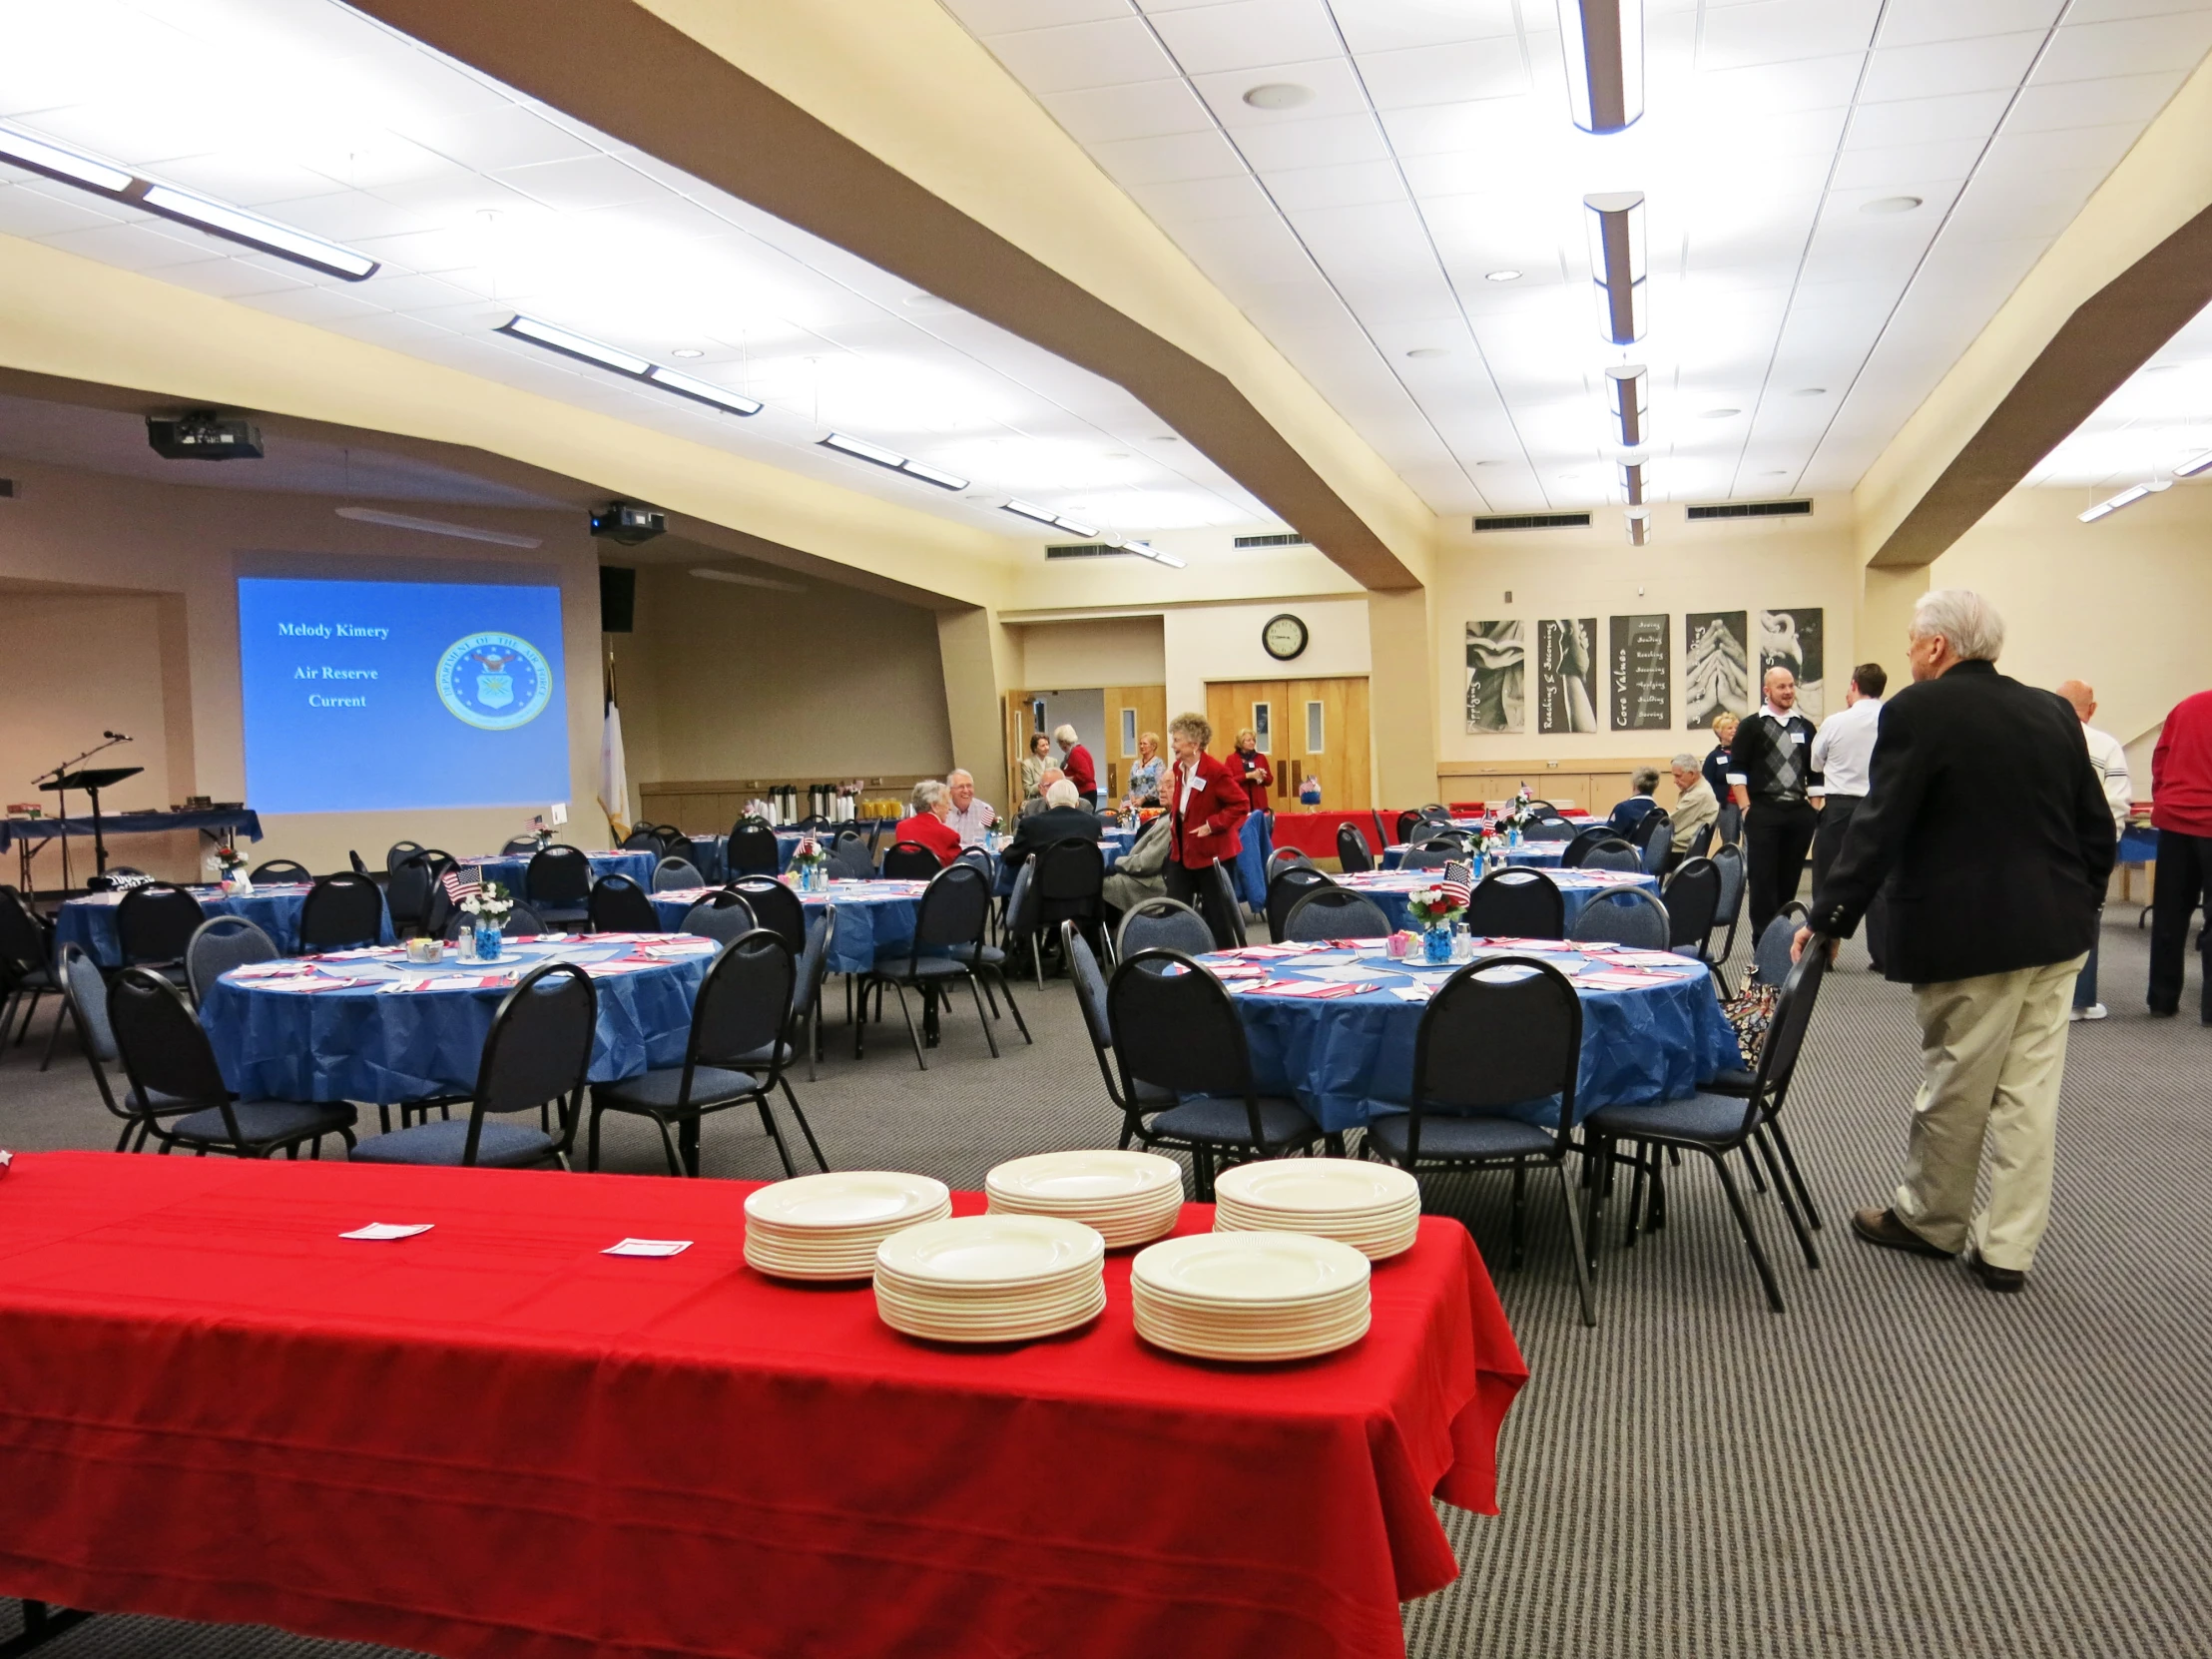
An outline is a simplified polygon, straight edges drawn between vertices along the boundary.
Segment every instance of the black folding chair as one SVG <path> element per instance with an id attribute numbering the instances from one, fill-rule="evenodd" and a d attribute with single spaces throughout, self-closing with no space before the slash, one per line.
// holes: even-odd
<path id="1" fill-rule="evenodd" d="M 755 1105 L 789 1177 L 796 1172 L 771 1102 L 771 1091 L 782 1087 L 821 1170 L 829 1167 L 785 1074 L 797 966 L 787 943 L 773 931 L 761 927 L 726 944 L 711 965 L 697 995 L 684 1064 L 593 1087 L 587 1169 L 598 1169 L 601 1117 L 609 1110 L 644 1116 L 657 1125 L 671 1175 L 700 1175 L 699 1128 L 705 1115 L 750 1102 Z"/>
<path id="2" fill-rule="evenodd" d="M 0 1044 L 5 1046 L 19 1009 L 23 1015 L 21 1029 L 14 1034 L 19 1046 L 30 1031 L 39 998 L 62 989 L 53 968 L 47 931 L 18 890 L 11 885 L 0 885 Z M 47 1069 L 68 1003 L 62 997 L 40 1069 Z"/>
<path id="3" fill-rule="evenodd" d="M 574 963 L 548 961 L 529 971 L 498 1005 L 484 1045 L 467 1118 L 431 1121 L 369 1138 L 351 1152 L 352 1161 L 403 1165 L 518 1168 L 551 1163 L 565 1170 L 581 1115 L 596 1027 L 596 986 Z M 540 1116 L 538 1126 L 489 1120 L 534 1111 Z"/>
<path id="4" fill-rule="evenodd" d="M 905 994 L 910 987 L 923 997 L 925 1026 L 940 996 L 956 978 L 966 979 L 993 1059 L 999 1055 L 973 960 L 945 952 L 956 947 L 981 945 L 991 897 L 987 879 L 971 864 L 955 861 L 931 878 L 918 906 L 914 934 L 903 955 L 878 956 L 860 981 L 860 1006 L 864 1016 L 868 988 L 876 988 L 879 1011 L 882 986 L 895 990 L 918 1065 L 926 1070 L 923 1044 Z M 856 1059 L 862 1051 L 865 1017 L 854 1020 L 854 1050 Z"/>
<path id="5" fill-rule="evenodd" d="M 1114 975 L 1108 993 L 1109 1024 L 1122 1083 L 1120 1100 L 1134 1103 L 1144 1088 L 1174 1095 L 1178 1104 L 1140 1119 L 1135 1113 L 1125 1118 L 1126 1133 L 1148 1147 L 1186 1150 L 1192 1156 L 1198 1200 L 1211 1202 L 1216 1162 L 1264 1159 L 1311 1148 L 1326 1138 L 1321 1128 L 1295 1099 L 1260 1095 L 1254 1086 L 1243 1022 L 1223 984 L 1191 958 L 1171 950 L 1146 950 L 1123 962 Z"/>
<path id="6" fill-rule="evenodd" d="M 150 1101 L 136 1091 L 127 1078 L 121 1080 L 121 1095 L 106 1068 L 121 1065 L 108 1015 L 108 983 L 99 966 L 75 943 L 62 945 L 57 971 L 68 1008 L 104 1107 L 123 1123 L 115 1151 L 134 1150 L 143 1148 L 151 1132 L 151 1120 L 165 1116 L 178 1116 L 199 1109 L 197 1102 L 158 1095 Z"/>
<path id="7" fill-rule="evenodd" d="M 424 932 L 434 934 L 442 931 L 443 915 L 432 926 L 433 897 L 445 897 L 436 884 L 447 868 L 457 867 L 451 855 L 440 850 L 415 847 L 387 869 L 385 888 L 386 905 L 396 933 Z"/>
<path id="8" fill-rule="evenodd" d="M 385 918 L 384 892 L 370 879 L 348 871 L 317 878 L 303 899 L 299 915 L 300 952 L 304 953 L 376 944 L 382 935 Z"/>
<path id="9" fill-rule="evenodd" d="M 662 930 L 658 909 L 643 888 L 631 877 L 616 872 L 601 877 L 592 884 L 588 900 L 589 924 L 593 932 L 657 932 Z"/>
<path id="10" fill-rule="evenodd" d="M 240 966 L 276 959 L 281 954 L 274 941 L 259 925 L 242 916 L 227 913 L 210 917 L 197 929 L 186 951 L 186 971 L 194 1005 L 204 1005 L 209 988 L 222 974 Z"/>
<path id="11" fill-rule="evenodd" d="M 1732 953 L 1746 892 L 1746 869 L 1743 850 L 1739 843 L 1725 841 L 1711 853 L 1711 861 L 1720 874 L 1721 890 L 1714 921 L 1714 932 L 1725 926 L 1726 936 L 1719 952 L 1711 948 L 1709 933 L 1705 959 L 1715 964 L 1727 961 Z"/>
<path id="12" fill-rule="evenodd" d="M 1577 832 L 1573 826 L 1563 819 L 1546 819 L 1537 821 L 1524 827 L 1522 832 L 1523 841 L 1529 843 L 1572 842 Z"/>
<path id="13" fill-rule="evenodd" d="M 1337 844 L 1341 870 L 1346 873 L 1357 873 L 1372 870 L 1375 866 L 1375 859 L 1366 837 L 1355 825 L 1347 823 L 1339 826 L 1337 833 Z"/>
<path id="14" fill-rule="evenodd" d="M 589 858 L 581 849 L 564 843 L 554 843 L 534 853 L 526 867 L 523 895 L 540 917 L 561 922 L 585 920 L 588 915 L 593 878 Z"/>
<path id="15" fill-rule="evenodd" d="M 762 872 L 773 877 L 780 871 L 780 849 L 774 830 L 762 820 L 747 817 L 734 825 L 726 843 L 726 870 L 731 877 Z"/>
<path id="16" fill-rule="evenodd" d="M 1605 841 L 1619 838 L 1609 824 L 1598 824 L 1585 827 L 1575 831 L 1561 854 L 1561 867 L 1580 867 L 1593 847 Z"/>
<path id="17" fill-rule="evenodd" d="M 687 912 L 680 930 L 688 934 L 715 939 L 719 943 L 727 944 L 762 925 L 747 896 L 724 887 L 697 901 Z"/>
<path id="18" fill-rule="evenodd" d="M 1629 842 L 1617 836 L 1610 836 L 1587 845 L 1580 862 L 1580 867 L 1635 872 L 1643 869 L 1642 855 Z"/>
<path id="19" fill-rule="evenodd" d="M 1110 1100 L 1124 1118 L 1119 1146 L 1125 1150 L 1133 1137 L 1144 1131 L 1146 1118 L 1179 1104 L 1174 1093 L 1139 1081 L 1134 1097 L 1124 1097 L 1115 1062 L 1112 1028 L 1108 1010 L 1109 990 L 1097 957 L 1072 922 L 1062 924 L 1062 943 L 1085 1025 Z M 1211 936 L 1202 919 L 1180 903 L 1175 907 L 1191 918 L 1207 941 L 1199 950 L 1211 949 Z"/>
<path id="20" fill-rule="evenodd" d="M 117 905 L 116 922 L 123 965 L 148 967 L 180 987 L 185 983 L 183 956 L 205 915 L 197 896 L 170 882 L 151 882 L 128 889 Z"/>
<path id="21" fill-rule="evenodd" d="M 1359 893 L 1332 884 L 1327 887 L 1313 887 L 1302 893 L 1287 913 L 1283 931 L 1276 937 L 1291 942 L 1301 942 L 1388 938 L 1392 930 L 1388 917 L 1374 901 Z"/>
<path id="22" fill-rule="evenodd" d="M 650 851 L 657 858 L 667 855 L 667 846 L 664 838 L 650 828 L 639 828 L 634 830 L 620 842 L 620 849 Z"/>
<path id="23" fill-rule="evenodd" d="M 1578 1183 L 1566 1171 L 1573 1141 L 1582 1020 L 1579 996 L 1560 970 L 1536 958 L 1509 956 L 1468 964 L 1451 975 L 1425 1006 L 1416 1034 L 1412 1092 L 1406 1113 L 1378 1116 L 1369 1125 L 1363 1147 L 1411 1172 L 1424 1167 L 1510 1167 L 1512 1171 L 1511 1267 L 1522 1263 L 1525 1174 L 1531 1162 L 1557 1171 L 1569 1228 L 1582 1322 L 1595 1323 Z M 1549 1125 L 1522 1115 L 1541 1104 Z"/>
<path id="24" fill-rule="evenodd" d="M 1509 866 L 1486 875 L 1475 887 L 1464 916 L 1469 934 L 1496 937 L 1558 938 L 1564 937 L 1564 898 L 1558 885 L 1542 870 L 1524 866 Z"/>
<path id="25" fill-rule="evenodd" d="M 1327 874 L 1313 865 L 1296 865 L 1278 871 L 1269 883 L 1265 908 L 1270 938 L 1279 941 L 1288 937 L 1283 928 L 1292 910 L 1308 892 L 1327 887 L 1333 888 L 1337 885 Z"/>
<path id="26" fill-rule="evenodd" d="M 1694 855 L 1679 865 L 1663 889 L 1670 925 L 1668 948 L 1709 962 L 1709 942 L 1719 910 L 1722 891 L 1722 873 L 1711 859 Z"/>
<path id="27" fill-rule="evenodd" d="M 306 884 L 315 878 L 304 865 L 289 859 L 273 859 L 255 866 L 250 872 L 249 879 L 256 883 L 284 884 Z"/>
<path id="28" fill-rule="evenodd" d="M 882 860 L 882 876 L 886 879 L 929 880 L 944 866 L 935 852 L 917 842 L 899 839 L 884 854 Z"/>
<path id="29" fill-rule="evenodd" d="M 796 955 L 807 949 L 808 921 L 804 902 L 788 885 L 770 876 L 749 875 L 730 881 L 728 890 L 744 897 L 751 906 L 761 925 L 777 932 Z"/>
<path id="30" fill-rule="evenodd" d="M 1118 960 L 1146 949 L 1167 948 L 1197 956 L 1216 949 L 1213 933 L 1204 916 L 1187 904 L 1160 895 L 1142 900 L 1125 912 L 1116 934 L 1114 956 Z M 1100 1010 L 1103 1014 L 1105 984 L 1102 976 L 1098 985 Z"/>
<path id="31" fill-rule="evenodd" d="M 1105 867 L 1103 849 L 1097 840 L 1068 836 L 1045 847 L 1034 857 L 1033 895 L 1036 902 L 1036 921 L 1041 928 L 1055 928 L 1064 920 L 1075 920 L 1103 956 L 1111 950 L 1105 936 L 1103 898 Z"/>
<path id="32" fill-rule="evenodd" d="M 653 891 L 686 890 L 697 888 L 706 884 L 705 878 L 700 870 L 689 858 L 671 854 L 660 857 L 653 874 Z"/>
<path id="33" fill-rule="evenodd" d="M 399 865 L 407 856 L 426 850 L 421 844 L 408 839 L 402 839 L 391 844 L 387 849 L 384 859 L 384 872 L 387 878 L 398 869 Z"/>
<path id="34" fill-rule="evenodd" d="M 1211 902 L 1214 912 L 1229 935 L 1228 943 L 1240 948 L 1249 943 L 1243 903 L 1228 864 L 1218 861 L 1210 866 L 1212 887 Z M 1217 926 L 1217 940 L 1221 937 L 1222 927 Z"/>

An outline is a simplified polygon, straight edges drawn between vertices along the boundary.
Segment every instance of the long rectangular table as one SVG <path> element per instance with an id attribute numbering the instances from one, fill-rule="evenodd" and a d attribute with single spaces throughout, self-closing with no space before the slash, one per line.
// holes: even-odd
<path id="1" fill-rule="evenodd" d="M 764 1279 L 742 1263 L 744 1183 L 40 1152 L 20 1155 L 0 1194 L 0 1593 L 77 1607 L 243 1622 L 445 1653 L 537 1659 L 1028 1654 L 1084 1659 L 1156 1654 L 1378 1659 L 1402 1653 L 1398 1601 L 1437 1590 L 1458 1571 L 1430 1497 L 1494 1513 L 1496 1432 L 1527 1373 L 1472 1242 L 1456 1221 L 1428 1218 L 1412 1252 L 1376 1270 L 1374 1330 L 1352 1350 L 1307 1364 L 1237 1368 L 1188 1363 L 1146 1348 L 1132 1334 L 1126 1252 L 1108 1257 L 1108 1311 L 1080 1334 L 1022 1347 L 970 1351 L 909 1341 L 880 1324 L 866 1288 L 794 1288 Z M 599 1254 L 624 1236 L 695 1239 L 685 1255 L 652 1261 Z M 435 1223 L 432 1232 L 394 1243 L 347 1243 L 337 1234 L 372 1221 Z M 1189 1206 L 1180 1230 L 1210 1228 L 1211 1209 Z"/>

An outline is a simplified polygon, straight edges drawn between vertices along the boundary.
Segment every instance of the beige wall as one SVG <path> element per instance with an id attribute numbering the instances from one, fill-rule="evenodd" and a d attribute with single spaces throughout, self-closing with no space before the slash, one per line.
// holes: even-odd
<path id="1" fill-rule="evenodd" d="M 29 781 L 103 741 L 103 730 L 122 731 L 135 739 L 89 762 L 93 767 L 141 767 L 142 774 L 101 793 L 105 814 L 145 808 L 165 809 L 189 791 L 171 792 L 159 603 L 145 595 L 78 595 L 12 591 L 0 585 L 0 664 L 6 664 L 5 718 L 0 720 L 0 792 L 5 804 L 40 802 L 52 814 L 58 797 L 33 789 Z M 67 802 L 73 814 L 87 811 L 87 798 L 73 791 Z"/>
<path id="2" fill-rule="evenodd" d="M 1218 682 L 1369 675 L 1372 663 L 1366 599 L 1277 601 L 1170 609 L 1164 615 L 1169 715 L 1206 708 L 1205 685 Z M 1271 617 L 1286 611 L 1301 617 L 1309 629 L 1309 649 L 1292 663 L 1279 662 L 1268 655 L 1261 642 L 1262 628 Z"/>
<path id="3" fill-rule="evenodd" d="M 24 595 L 24 584 L 81 591 L 52 603 L 95 608 L 78 614 L 89 624 L 107 619 L 125 632 L 118 638 L 96 628 L 40 647 L 69 659 L 66 694 L 41 701 L 22 686 L 13 648 L 0 690 L 0 728 L 10 732 L 0 763 L 23 775 L 0 790 L 5 802 L 28 798 L 28 772 L 14 757 L 27 751 L 32 772 L 81 749 L 103 727 L 134 733 L 129 764 L 158 763 L 159 785 L 136 779 L 115 797 L 119 805 L 167 806 L 191 793 L 247 802 L 240 704 L 235 580 L 240 571 L 427 579 L 551 578 L 562 588 L 570 739 L 572 839 L 603 845 L 607 828 L 596 812 L 600 686 L 596 554 L 578 514 L 408 509 L 544 538 L 540 550 L 514 550 L 337 519 L 332 498 L 146 482 L 10 460 L 18 494 L 0 504 L 0 650 L 37 628 L 29 618 L 50 601 Z M 523 826 L 518 811 L 500 808 L 270 817 L 253 856 L 291 856 L 318 870 L 344 868 L 349 847 L 377 862 L 384 847 L 404 835 L 460 851 L 492 849 Z M 187 833 L 113 843 L 113 855 L 166 875 L 197 871 L 198 838 Z M 59 884 L 59 857 L 51 847 L 35 868 L 40 886 Z"/>
<path id="4" fill-rule="evenodd" d="M 615 639 L 634 809 L 639 785 L 650 782 L 777 778 L 820 780 L 904 774 L 939 775 L 952 765 L 952 747 L 935 612 L 817 581 L 794 593 L 703 580 L 677 567 L 640 569 L 635 633 Z"/>
<path id="5" fill-rule="evenodd" d="M 1028 625 L 1015 630 L 1021 649 L 1020 689 L 1048 689 L 1165 684 L 1167 672 L 1163 622 L 1159 615 L 1086 619 Z"/>

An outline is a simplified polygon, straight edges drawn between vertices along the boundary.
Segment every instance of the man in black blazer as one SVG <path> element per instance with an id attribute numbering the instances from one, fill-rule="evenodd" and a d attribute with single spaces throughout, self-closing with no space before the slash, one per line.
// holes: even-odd
<path id="1" fill-rule="evenodd" d="M 1016 868 L 1029 857 L 1060 840 L 1072 838 L 1098 841 L 1104 828 L 1100 817 L 1081 804 L 1084 799 L 1073 782 L 1061 779 L 1048 786 L 1043 797 L 1044 810 L 1019 819 L 1014 835 L 1000 856 L 1009 868 Z"/>
<path id="2" fill-rule="evenodd" d="M 2063 1066 L 2072 982 L 2092 942 L 2115 850 L 2112 817 L 2089 761 L 2078 718 L 2064 700 L 1996 673 L 2003 624 L 1992 608 L 1969 590 L 1935 590 L 1918 601 L 1908 642 L 1915 684 L 1891 700 L 1881 715 L 1870 786 L 1816 894 L 1798 949 L 1814 936 L 1848 937 L 1889 876 L 1886 977 L 1913 984 L 1923 1033 L 1924 1080 L 1914 1107 L 1907 1169 L 1890 1208 L 1856 1213 L 1853 1230 L 1870 1243 L 1936 1257 L 1968 1252 L 1967 1264 L 1990 1290 L 2019 1291 L 2048 1220 L 2055 1113 Z M 1972 1213 L 1977 1170 L 1984 1145 L 1990 1153 L 1989 1203 Z"/>

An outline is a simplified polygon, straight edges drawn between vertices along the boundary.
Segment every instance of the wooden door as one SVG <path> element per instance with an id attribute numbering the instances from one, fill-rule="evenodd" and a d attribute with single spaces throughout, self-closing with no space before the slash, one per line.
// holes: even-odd
<path id="1" fill-rule="evenodd" d="M 1104 689 L 1106 727 L 1105 752 L 1099 759 L 1103 769 L 1102 785 L 1109 805 L 1117 804 L 1126 792 L 1130 771 L 1139 759 L 1137 738 L 1148 731 L 1158 738 L 1160 755 L 1167 756 L 1170 752 L 1165 733 L 1166 701 L 1164 685 L 1109 686 Z"/>
<path id="2" fill-rule="evenodd" d="M 1028 751 L 1028 741 L 1034 729 L 1033 708 L 1029 692 L 1013 689 L 1002 701 L 1006 774 L 1002 781 L 1003 792 L 998 801 L 1000 814 L 1010 823 L 1023 798 L 1021 787 L 1021 763 Z"/>
<path id="3" fill-rule="evenodd" d="M 1208 683 L 1207 714 L 1216 734 L 1212 752 L 1225 758 L 1233 748 L 1238 731 L 1249 728 L 1259 733 L 1274 776 L 1273 800 L 1277 810 L 1298 810 L 1300 790 L 1309 775 L 1321 777 L 1324 811 L 1358 811 L 1372 806 L 1369 682 L 1365 676 L 1272 681 Z"/>

